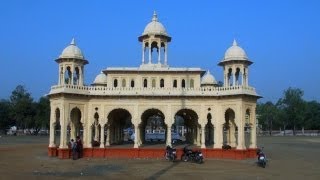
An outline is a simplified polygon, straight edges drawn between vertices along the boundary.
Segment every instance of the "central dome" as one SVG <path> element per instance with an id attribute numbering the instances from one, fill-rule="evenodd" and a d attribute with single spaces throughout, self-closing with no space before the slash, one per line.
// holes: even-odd
<path id="1" fill-rule="evenodd" d="M 224 61 L 233 60 L 248 60 L 248 58 L 245 52 L 242 48 L 238 46 L 236 41 L 234 39 L 233 44 L 230 48 L 229 47 L 225 53 L 224 60 Z"/>
<path id="2" fill-rule="evenodd" d="M 156 12 L 154 12 L 153 17 L 151 22 L 146 25 L 148 26 L 146 26 L 142 35 L 153 34 L 168 35 L 165 28 L 164 27 L 158 20 Z"/>
<path id="3" fill-rule="evenodd" d="M 76 46 L 74 38 L 73 38 L 69 46 L 66 47 L 63 51 L 59 57 L 60 58 L 69 58 L 84 59 L 84 57 L 80 49 Z"/>

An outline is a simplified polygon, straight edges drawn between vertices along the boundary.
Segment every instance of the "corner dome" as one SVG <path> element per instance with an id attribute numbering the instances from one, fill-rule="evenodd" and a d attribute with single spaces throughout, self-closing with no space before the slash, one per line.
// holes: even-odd
<path id="1" fill-rule="evenodd" d="M 213 85 L 217 84 L 217 82 L 214 77 L 210 72 L 209 69 L 203 77 L 202 77 L 201 81 L 201 85 Z"/>
<path id="2" fill-rule="evenodd" d="M 107 75 L 106 75 L 102 72 L 98 75 L 97 75 L 94 81 L 94 84 L 99 85 L 106 85 L 107 83 Z"/>
<path id="3" fill-rule="evenodd" d="M 84 59 L 84 57 L 80 49 L 76 46 L 74 38 L 73 38 L 69 46 L 68 46 L 64 49 L 59 57 L 60 58 L 71 58 Z"/>
<path id="4" fill-rule="evenodd" d="M 165 28 L 158 20 L 156 12 L 154 12 L 152 20 L 150 23 L 148 23 L 144 30 L 145 31 L 141 34 L 144 35 L 151 34 L 166 35 L 166 36 L 168 35 Z"/>
<path id="5" fill-rule="evenodd" d="M 224 60 L 222 61 L 237 60 L 248 60 L 248 58 L 245 52 L 242 48 L 238 46 L 236 40 L 235 41 L 234 39 L 233 44 L 230 48 L 229 47 L 225 53 Z"/>

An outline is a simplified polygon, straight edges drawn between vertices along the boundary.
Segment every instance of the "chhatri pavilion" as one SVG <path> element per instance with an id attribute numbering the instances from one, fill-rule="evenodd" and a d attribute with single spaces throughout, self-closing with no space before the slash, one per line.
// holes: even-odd
<path id="1" fill-rule="evenodd" d="M 168 145 L 172 146 L 172 133 L 179 130 L 183 143 L 190 144 L 202 150 L 205 157 L 242 159 L 256 156 L 254 153 L 257 147 L 256 134 L 256 102 L 260 97 L 256 92 L 254 88 L 249 85 L 249 67 L 252 63 L 245 52 L 234 39 L 232 44 L 226 51 L 223 58 L 217 63 L 223 70 L 223 80 L 219 83 L 209 71 L 199 68 L 171 67 L 169 62 L 168 51 L 171 38 L 163 25 L 159 21 L 156 13 L 154 13 L 151 21 L 146 26 L 142 34 L 137 38 L 141 44 L 141 65 L 137 67 L 109 67 L 101 71 L 90 85 L 85 84 L 85 66 L 89 63 L 73 39 L 56 60 L 58 64 L 58 83 L 52 87 L 48 95 L 51 107 L 50 126 L 50 135 L 48 151 L 49 156 L 57 156 L 61 158 L 70 158 L 70 151 L 68 144 L 70 140 L 80 136 L 83 142 L 83 157 L 162 157 L 164 148 Z M 146 139 L 146 132 L 150 124 L 150 119 L 157 120 L 165 132 L 165 138 L 159 148 L 148 147 Z M 226 144 L 230 146 L 231 150 L 225 150 L 221 147 Z M 128 135 L 130 128 L 133 132 Z"/>

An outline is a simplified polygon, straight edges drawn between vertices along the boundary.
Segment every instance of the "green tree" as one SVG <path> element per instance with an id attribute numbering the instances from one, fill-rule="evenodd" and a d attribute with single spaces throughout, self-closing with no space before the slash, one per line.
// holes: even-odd
<path id="1" fill-rule="evenodd" d="M 34 119 L 34 123 L 32 123 L 33 127 L 31 127 L 35 130 L 35 134 L 39 134 L 37 133 L 43 128 L 49 129 L 50 113 L 50 103 L 48 98 L 46 97 L 41 97 L 37 103 L 34 103 L 34 105 L 36 109 L 36 113 Z"/>
<path id="2" fill-rule="evenodd" d="M 262 129 L 264 130 L 268 130 L 270 136 L 272 135 L 272 131 L 274 127 L 274 125 L 277 125 L 277 120 L 276 122 L 277 116 L 277 109 L 275 105 L 271 102 L 269 101 L 265 103 L 259 103 L 257 106 L 257 112 L 259 116 L 259 124 L 262 125 Z"/>
<path id="3" fill-rule="evenodd" d="M 303 128 L 305 126 L 304 117 L 305 106 L 305 102 L 302 97 L 304 93 L 301 89 L 295 88 L 291 88 L 291 87 L 284 91 L 284 97 L 280 99 L 279 98 L 278 105 L 282 108 L 280 109 L 285 111 L 287 117 L 288 123 L 293 129 L 293 133 L 294 135 L 296 134 L 296 130 L 299 125 Z"/>
<path id="4" fill-rule="evenodd" d="M 12 124 L 13 126 L 13 122 L 10 117 L 10 113 L 11 109 L 10 106 L 10 102 L 6 100 L 1 100 L 0 103 L 0 131 L 4 131 L 2 132 L 6 133 L 6 131 Z"/>
<path id="5" fill-rule="evenodd" d="M 24 129 L 32 127 L 32 124 L 34 120 L 35 113 L 35 107 L 33 103 L 33 100 L 31 96 L 27 91 L 24 86 L 20 85 L 18 85 L 12 93 L 10 97 L 11 109 L 12 107 L 11 116 L 13 120 L 15 120 L 17 127 L 20 128 Z"/>
<path id="6" fill-rule="evenodd" d="M 306 129 L 319 130 L 320 128 L 320 103 L 316 101 L 309 101 L 311 102 L 306 102 L 305 114 L 304 119 L 305 123 L 305 127 Z"/>

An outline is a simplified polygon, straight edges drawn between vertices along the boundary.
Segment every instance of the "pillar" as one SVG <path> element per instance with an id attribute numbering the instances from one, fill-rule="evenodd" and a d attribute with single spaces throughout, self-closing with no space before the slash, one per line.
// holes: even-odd
<path id="1" fill-rule="evenodd" d="M 145 46 L 143 42 L 142 44 L 142 64 L 146 63 L 145 62 L 145 47 L 143 46 Z"/>
<path id="2" fill-rule="evenodd" d="M 149 63 L 150 65 L 152 60 L 151 57 L 152 59 L 151 52 L 152 48 L 151 47 L 151 42 L 149 40 Z"/>
<path id="3" fill-rule="evenodd" d="M 135 132 L 134 139 L 134 148 L 139 148 L 138 136 L 139 132 L 138 134 L 139 130 L 139 125 L 138 124 L 134 124 L 135 131 L 134 134 Z"/>
<path id="4" fill-rule="evenodd" d="M 173 126 L 169 125 L 167 127 L 167 140 L 166 145 L 172 147 L 171 133 L 171 127 Z"/>
<path id="5" fill-rule="evenodd" d="M 50 119 L 50 127 L 49 142 L 49 147 L 56 147 L 55 140 L 55 132 L 54 134 L 55 129 L 54 122 L 56 121 L 55 116 L 55 112 L 53 108 L 51 108 Z"/>
<path id="6" fill-rule="evenodd" d="M 167 65 L 167 53 L 168 49 L 167 46 L 167 42 L 165 45 L 165 55 L 164 53 L 165 57 L 165 65 Z"/>
<path id="7" fill-rule="evenodd" d="M 232 74 L 233 78 L 233 82 L 232 86 L 235 86 L 236 84 L 236 73 L 234 71 Z"/>
<path id="8" fill-rule="evenodd" d="M 110 146 L 110 126 L 107 126 L 107 133 L 106 142 L 105 146 Z"/>
<path id="9" fill-rule="evenodd" d="M 104 148 L 105 147 L 104 142 L 105 144 L 104 139 L 104 126 L 102 123 L 101 128 L 100 133 L 101 131 L 100 136 L 100 148 Z"/>
<path id="10" fill-rule="evenodd" d="M 197 132 L 195 133 L 197 133 L 197 137 L 196 142 L 197 140 L 197 146 L 201 146 L 201 133 L 200 135 L 201 128 L 200 127 L 196 127 Z"/>
<path id="11" fill-rule="evenodd" d="M 222 148 L 223 138 L 223 125 L 219 124 L 215 124 L 214 127 L 214 148 L 216 149 L 220 149 Z"/>
<path id="12" fill-rule="evenodd" d="M 251 139 L 250 137 L 251 141 L 250 148 L 257 148 L 257 140 L 256 135 L 257 137 L 256 132 L 257 129 L 256 124 L 256 110 L 254 107 L 252 111 L 252 116 L 249 116 L 253 118 L 251 122 L 252 122 L 251 135 Z"/>
<path id="13" fill-rule="evenodd" d="M 205 143 L 205 125 L 202 125 L 201 128 L 201 147 L 202 149 L 206 148 Z"/>
<path id="14" fill-rule="evenodd" d="M 61 114 L 60 119 L 61 119 L 60 123 L 61 127 L 60 140 L 60 144 L 59 148 L 68 148 L 66 140 L 67 140 L 67 115 L 65 115 L 69 113 L 64 112 L 67 110 L 64 108 L 61 110 Z"/>

